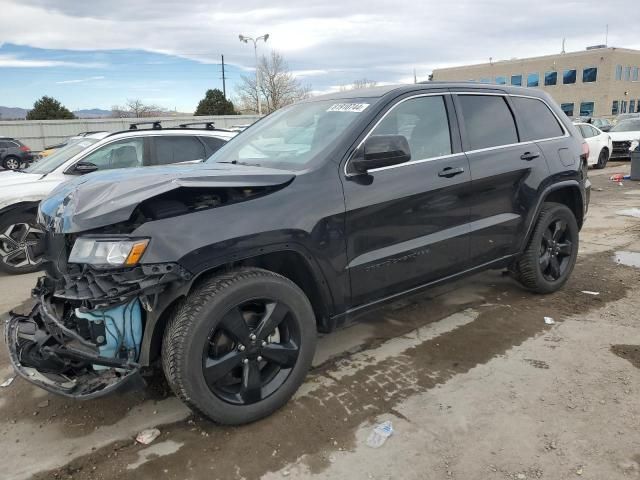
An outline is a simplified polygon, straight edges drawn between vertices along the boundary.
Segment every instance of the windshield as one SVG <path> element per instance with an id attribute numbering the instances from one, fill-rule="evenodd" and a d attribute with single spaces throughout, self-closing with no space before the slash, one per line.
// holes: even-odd
<path id="1" fill-rule="evenodd" d="M 635 119 L 631 120 L 626 120 L 622 121 L 613 127 L 610 131 L 615 132 L 640 131 L 640 119 Z"/>
<path id="2" fill-rule="evenodd" d="M 54 153 L 47 157 L 34 163 L 29 167 L 24 170 L 26 173 L 47 174 L 51 172 L 79 153 L 98 141 L 98 139 L 90 138 L 85 138 L 74 141 L 59 149 Z"/>
<path id="3" fill-rule="evenodd" d="M 331 147 L 339 136 L 343 134 L 346 130 L 375 99 L 340 99 L 303 103 L 285 107 L 264 118 L 229 142 L 210 157 L 208 163 L 221 162 L 254 165 L 280 169 L 299 170 L 306 168 L 317 154 Z"/>

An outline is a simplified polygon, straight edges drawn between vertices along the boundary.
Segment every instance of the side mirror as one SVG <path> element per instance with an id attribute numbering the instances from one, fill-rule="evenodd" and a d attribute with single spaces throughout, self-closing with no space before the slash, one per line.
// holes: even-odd
<path id="1" fill-rule="evenodd" d="M 602 125 L 604 126 L 600 127 L 600 130 L 604 132 L 609 132 L 611 129 L 611 125 Z"/>
<path id="2" fill-rule="evenodd" d="M 98 167 L 94 164 L 89 162 L 78 162 L 73 168 L 73 173 L 82 175 L 97 171 Z"/>
<path id="3" fill-rule="evenodd" d="M 411 159 L 410 148 L 406 137 L 402 135 L 371 135 L 365 142 L 363 146 L 350 163 L 352 171 L 358 174 L 364 174 L 373 169 L 405 163 Z"/>

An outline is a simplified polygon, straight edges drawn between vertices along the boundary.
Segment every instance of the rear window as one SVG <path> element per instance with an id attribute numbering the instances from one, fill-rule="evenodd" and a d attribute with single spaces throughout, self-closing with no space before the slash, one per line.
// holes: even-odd
<path id="1" fill-rule="evenodd" d="M 459 99 L 464 119 L 464 125 L 470 149 L 474 150 L 518 143 L 518 137 L 512 113 L 503 96 L 472 95 L 459 95 Z"/>
<path id="2" fill-rule="evenodd" d="M 197 137 L 191 136 L 159 136 L 154 138 L 155 146 L 155 155 L 151 160 L 151 164 L 156 165 L 162 165 L 199 160 L 203 161 L 206 157 L 206 154 L 204 146 Z"/>
<path id="3" fill-rule="evenodd" d="M 562 136 L 564 132 L 558 121 L 545 103 L 540 100 L 532 98 L 516 97 L 511 97 L 518 121 L 521 141 L 532 141 L 557 137 Z"/>

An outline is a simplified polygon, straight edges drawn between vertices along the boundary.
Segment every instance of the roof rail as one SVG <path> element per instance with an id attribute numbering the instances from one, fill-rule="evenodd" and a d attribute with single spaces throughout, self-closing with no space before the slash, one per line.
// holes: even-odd
<path id="1" fill-rule="evenodd" d="M 192 122 L 184 123 L 179 125 L 180 128 L 188 128 L 189 126 L 196 125 L 204 125 L 204 128 L 210 130 L 214 130 L 215 126 L 214 122 L 210 121 L 206 121 L 204 122 Z"/>
<path id="2" fill-rule="evenodd" d="M 141 122 L 131 123 L 129 127 L 129 130 L 137 130 L 139 125 L 152 125 L 152 129 L 162 129 L 161 121 L 148 121 L 146 122 Z"/>

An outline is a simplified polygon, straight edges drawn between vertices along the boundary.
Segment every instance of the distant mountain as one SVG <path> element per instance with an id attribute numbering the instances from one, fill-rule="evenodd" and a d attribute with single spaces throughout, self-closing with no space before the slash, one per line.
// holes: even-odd
<path id="1" fill-rule="evenodd" d="M 25 109 L 16 107 L 8 107 L 0 106 L 0 120 L 18 120 L 25 119 L 29 109 Z M 97 108 L 87 109 L 78 110 L 73 112 L 78 118 L 104 118 L 111 117 L 111 111 Z"/>

